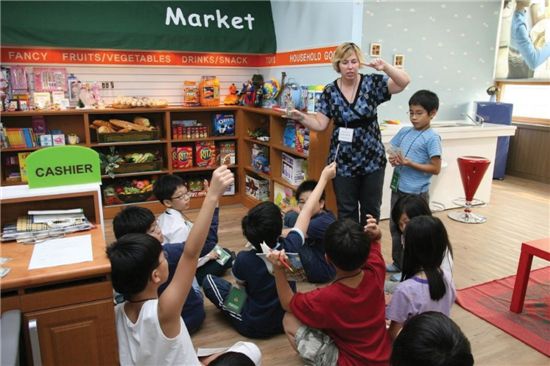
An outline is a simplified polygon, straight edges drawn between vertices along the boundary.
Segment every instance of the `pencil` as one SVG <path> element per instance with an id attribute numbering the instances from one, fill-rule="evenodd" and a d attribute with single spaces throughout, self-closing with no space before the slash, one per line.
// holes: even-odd
<path id="1" fill-rule="evenodd" d="M 279 258 L 278 258 L 281 263 L 291 272 L 293 273 L 294 271 L 290 266 L 286 260 L 284 260 L 284 259 L 279 253 Z"/>

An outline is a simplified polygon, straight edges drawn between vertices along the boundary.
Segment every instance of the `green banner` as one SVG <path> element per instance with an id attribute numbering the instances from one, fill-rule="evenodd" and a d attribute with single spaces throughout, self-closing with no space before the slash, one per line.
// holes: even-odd
<path id="1" fill-rule="evenodd" d="M 29 188 L 38 188 L 91 183 L 101 183 L 101 178 L 100 163 L 98 153 L 92 149 L 79 146 L 60 146 L 44 148 L 36 151 L 30 154 L 26 159 Z"/>
<path id="2" fill-rule="evenodd" d="M 37 46 L 137 50 L 159 50 L 248 53 L 276 53 L 276 39 L 270 1 L 12 1 L 2 1 L 1 18 L 1 46 Z"/>

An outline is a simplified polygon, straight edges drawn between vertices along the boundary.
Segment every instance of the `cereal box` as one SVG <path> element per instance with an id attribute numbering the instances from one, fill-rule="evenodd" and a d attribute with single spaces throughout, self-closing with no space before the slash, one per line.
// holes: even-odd
<path id="1" fill-rule="evenodd" d="M 256 178 L 246 175 L 245 180 L 245 191 L 247 195 L 251 196 L 256 199 L 261 201 L 265 201 L 269 200 L 269 181 L 262 179 Z"/>
<path id="2" fill-rule="evenodd" d="M 195 147 L 195 161 L 197 167 L 203 167 L 214 166 L 216 161 L 216 149 L 214 141 L 209 141 L 205 142 L 201 141 L 200 142 L 196 142 Z"/>
<path id="3" fill-rule="evenodd" d="M 218 161 L 219 165 L 230 165 L 235 164 L 236 160 L 235 142 L 231 141 L 225 142 L 226 141 L 218 143 Z"/>
<path id="4" fill-rule="evenodd" d="M 298 158 L 291 155 L 283 152 L 282 155 L 282 168 L 281 177 L 293 185 L 298 185 L 307 178 L 307 161 L 304 159 Z"/>

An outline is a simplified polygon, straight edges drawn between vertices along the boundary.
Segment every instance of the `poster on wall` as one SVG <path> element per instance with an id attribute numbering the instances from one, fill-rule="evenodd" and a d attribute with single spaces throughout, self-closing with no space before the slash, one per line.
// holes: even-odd
<path id="1" fill-rule="evenodd" d="M 550 80 L 550 2 L 546 0 L 503 0 L 502 5 L 499 40 L 495 74 L 495 79 L 527 79 Z"/>

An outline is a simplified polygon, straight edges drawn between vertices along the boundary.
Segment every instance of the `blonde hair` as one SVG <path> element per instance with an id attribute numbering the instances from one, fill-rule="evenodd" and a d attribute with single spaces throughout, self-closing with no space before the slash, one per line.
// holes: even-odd
<path id="1" fill-rule="evenodd" d="M 334 54 L 331 61 L 333 67 L 336 72 L 340 73 L 339 64 L 342 60 L 347 58 L 353 53 L 356 55 L 361 65 L 366 64 L 366 61 L 361 50 L 355 43 L 351 42 L 345 42 L 340 45 L 335 49 Z"/>

